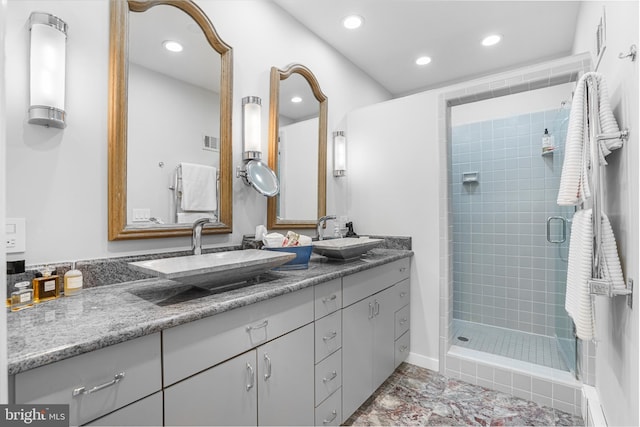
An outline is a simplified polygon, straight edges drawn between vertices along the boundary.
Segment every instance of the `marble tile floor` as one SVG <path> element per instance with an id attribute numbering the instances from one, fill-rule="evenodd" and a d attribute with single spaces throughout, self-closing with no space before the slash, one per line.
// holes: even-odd
<path id="1" fill-rule="evenodd" d="M 380 387 L 344 424 L 351 426 L 430 426 L 584 426 L 582 419 L 571 414 L 547 407 L 503 393 L 467 383 L 460 380 L 447 378 L 435 372 L 409 364 L 404 363 Z"/>

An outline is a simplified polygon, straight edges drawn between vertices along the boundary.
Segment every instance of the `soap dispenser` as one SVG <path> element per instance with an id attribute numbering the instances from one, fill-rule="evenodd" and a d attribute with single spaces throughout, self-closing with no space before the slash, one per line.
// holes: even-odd
<path id="1" fill-rule="evenodd" d="M 551 152 L 555 149 L 554 142 L 554 136 L 550 134 L 546 128 L 545 129 L 542 139 L 542 154 L 546 154 Z"/>

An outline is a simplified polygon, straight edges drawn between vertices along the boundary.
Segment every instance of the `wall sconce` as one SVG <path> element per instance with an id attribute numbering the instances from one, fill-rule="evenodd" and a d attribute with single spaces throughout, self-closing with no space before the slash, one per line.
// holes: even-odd
<path id="1" fill-rule="evenodd" d="M 242 99 L 243 135 L 243 159 L 244 163 L 242 167 L 238 166 L 236 169 L 236 177 L 241 178 L 245 184 L 251 186 L 261 194 L 269 197 L 273 197 L 279 193 L 279 182 L 275 173 L 265 164 L 261 160 L 261 100 L 259 97 L 249 96 Z"/>
<path id="2" fill-rule="evenodd" d="M 248 160 L 261 159 L 261 98 L 253 96 L 249 96 L 242 99 L 243 125 L 243 160 Z"/>
<path id="3" fill-rule="evenodd" d="M 32 12 L 29 19 L 30 33 L 30 102 L 28 123 L 59 128 L 65 128 L 65 75 L 67 24 L 57 17 L 47 13 L 39 12 Z"/>
<path id="4" fill-rule="evenodd" d="M 346 172 L 346 137 L 344 131 L 337 131 L 333 133 L 333 139 L 334 169 L 333 173 L 334 177 L 340 177 L 345 176 Z"/>

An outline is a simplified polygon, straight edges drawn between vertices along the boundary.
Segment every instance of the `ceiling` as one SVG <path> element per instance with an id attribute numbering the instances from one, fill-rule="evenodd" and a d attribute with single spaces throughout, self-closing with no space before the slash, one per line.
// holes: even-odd
<path id="1" fill-rule="evenodd" d="M 571 54 L 580 1 L 473 1 L 395 0 L 272 0 L 280 7 L 343 55 L 396 97 L 446 85 Z M 364 18 L 364 25 L 356 30 L 347 30 L 342 25 L 343 17 L 356 13 Z M 503 40 L 495 46 L 485 47 L 480 44 L 485 35 L 499 33 Z M 429 65 L 416 66 L 415 59 L 422 54 L 433 58 Z"/>

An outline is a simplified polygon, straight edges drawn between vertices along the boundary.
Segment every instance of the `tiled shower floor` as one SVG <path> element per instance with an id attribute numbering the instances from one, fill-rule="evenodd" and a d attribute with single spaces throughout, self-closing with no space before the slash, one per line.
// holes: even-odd
<path id="1" fill-rule="evenodd" d="M 555 338 L 487 325 L 453 319 L 453 345 L 489 353 L 565 371 L 570 371 L 561 356 L 559 347 Z M 466 337 L 468 341 L 461 340 L 457 337 Z"/>
<path id="2" fill-rule="evenodd" d="M 457 379 L 447 378 L 435 372 L 409 364 L 403 363 L 353 415 L 343 425 L 364 426 L 544 426 L 584 426 L 581 418 L 562 411 L 475 385 L 469 384 Z"/>

